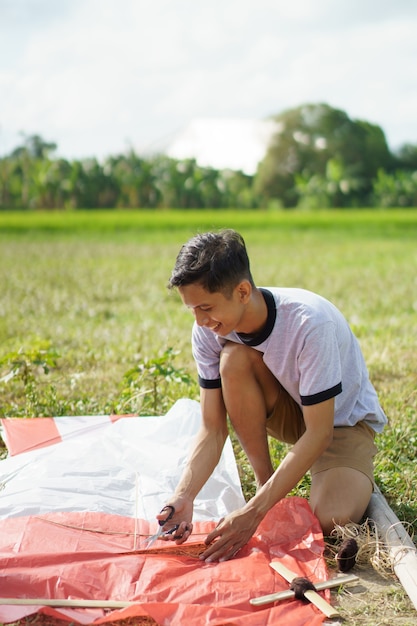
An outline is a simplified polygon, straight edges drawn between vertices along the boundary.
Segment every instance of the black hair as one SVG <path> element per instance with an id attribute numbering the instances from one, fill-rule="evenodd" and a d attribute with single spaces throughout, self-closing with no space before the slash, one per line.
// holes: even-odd
<path id="1" fill-rule="evenodd" d="M 240 234 L 231 229 L 225 229 L 218 232 L 209 232 L 195 236 L 183 245 L 177 257 L 175 265 L 168 283 L 168 288 L 180 287 L 195 283 L 200 284 L 203 288 L 212 293 L 217 292 L 231 293 L 236 285 L 244 279 L 248 280 L 254 286 L 253 280 L 250 269 L 250 264 L 244 240 Z"/>

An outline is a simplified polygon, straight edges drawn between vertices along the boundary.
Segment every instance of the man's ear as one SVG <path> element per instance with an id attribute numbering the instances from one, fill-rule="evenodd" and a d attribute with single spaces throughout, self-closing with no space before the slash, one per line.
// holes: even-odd
<path id="1" fill-rule="evenodd" d="M 243 280 L 236 286 L 236 290 L 238 294 L 240 302 L 244 304 L 246 304 L 250 299 L 252 292 L 252 286 L 251 284 L 247 279 Z"/>

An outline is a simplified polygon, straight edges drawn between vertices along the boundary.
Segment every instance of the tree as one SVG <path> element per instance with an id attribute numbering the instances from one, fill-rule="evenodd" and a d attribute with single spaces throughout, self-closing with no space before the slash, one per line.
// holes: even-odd
<path id="1" fill-rule="evenodd" d="M 35 159 L 41 159 L 49 157 L 56 150 L 57 146 L 55 142 L 47 142 L 40 136 L 36 134 L 27 136 L 29 135 L 22 134 L 24 138 L 24 144 L 18 147 L 12 152 L 11 157 L 19 157 L 23 153 L 27 153 L 28 156 Z"/>
<path id="2" fill-rule="evenodd" d="M 417 144 L 405 143 L 399 150 L 397 155 L 397 168 L 413 172 L 413 171 L 417 171 Z"/>
<path id="3" fill-rule="evenodd" d="M 308 181 L 312 177 L 325 180 L 329 172 L 329 161 L 337 163 L 338 171 L 337 175 L 340 193 L 334 195 L 331 205 L 335 202 L 340 203 L 344 206 L 355 204 L 368 200 L 372 187 L 372 180 L 376 175 L 378 169 L 390 167 L 392 160 L 383 131 L 379 127 L 364 121 L 352 121 L 344 111 L 333 108 L 326 104 L 307 104 L 285 111 L 274 118 L 279 129 L 273 137 L 264 160 L 260 163 L 255 180 L 255 190 L 263 199 L 264 203 L 277 198 L 287 207 L 296 206 L 300 199 L 302 187 L 300 180 Z"/>
<path id="4" fill-rule="evenodd" d="M 113 179 L 119 190 L 117 202 L 117 207 L 136 208 L 152 208 L 156 207 L 159 199 L 159 195 L 155 185 L 155 178 L 152 168 L 151 162 L 140 157 L 132 150 L 126 155 L 121 155 L 107 159 L 105 168 L 108 173 Z"/>
<path id="5" fill-rule="evenodd" d="M 392 174 L 388 173 L 381 169 L 378 173 L 376 180 L 374 182 L 374 192 L 375 204 L 384 208 L 409 207 L 417 207 L 417 170 L 413 172 L 399 170 Z"/>

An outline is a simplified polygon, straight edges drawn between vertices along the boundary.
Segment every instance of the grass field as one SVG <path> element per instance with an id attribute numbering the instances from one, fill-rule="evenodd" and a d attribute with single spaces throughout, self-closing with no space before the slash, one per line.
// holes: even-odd
<path id="1" fill-rule="evenodd" d="M 376 480 L 399 518 L 408 524 L 411 533 L 417 531 L 417 508 L 415 484 L 415 460 L 417 453 L 417 211 L 360 211 L 317 212 L 161 212 L 125 211 L 56 213 L 0 213 L 0 416 L 30 416 L 119 412 L 162 413 L 180 396 L 197 397 L 198 392 L 190 349 L 191 314 L 184 310 L 177 295 L 167 291 L 166 284 L 180 245 L 197 231 L 230 226 L 243 233 L 250 253 L 255 281 L 260 285 L 298 286 L 317 291 L 334 302 L 346 315 L 362 346 L 371 377 L 391 423 L 377 441 L 380 451 L 376 460 Z M 253 493 L 253 477 L 244 457 L 234 442 L 245 495 Z M 270 443 L 276 464 L 284 447 Z M 306 495 L 308 478 L 297 487 L 297 494 Z"/>

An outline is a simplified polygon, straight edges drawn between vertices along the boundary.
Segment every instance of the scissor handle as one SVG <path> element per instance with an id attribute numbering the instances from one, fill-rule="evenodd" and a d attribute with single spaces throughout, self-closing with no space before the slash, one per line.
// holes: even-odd
<path id="1" fill-rule="evenodd" d="M 179 528 L 179 524 L 175 524 L 172 528 L 162 533 L 164 535 L 171 535 L 175 533 L 178 529 Z"/>
<path id="2" fill-rule="evenodd" d="M 169 514 L 166 518 L 165 520 L 159 520 L 158 522 L 161 527 L 165 525 L 169 520 L 171 520 L 175 512 L 175 507 L 171 505 L 166 505 L 161 509 L 160 513 L 164 512 L 164 511 L 169 509 L 170 510 Z"/>

